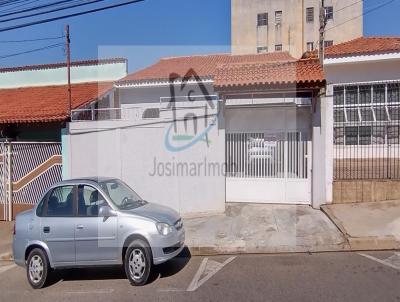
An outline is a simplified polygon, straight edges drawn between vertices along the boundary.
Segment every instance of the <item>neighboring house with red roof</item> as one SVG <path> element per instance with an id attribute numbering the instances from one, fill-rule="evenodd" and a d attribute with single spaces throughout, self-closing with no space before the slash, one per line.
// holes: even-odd
<path id="1" fill-rule="evenodd" d="M 69 118 L 68 103 L 67 68 L 65 63 L 50 64 L 5 68 L 0 68 L 0 137 L 14 140 L 61 141 L 61 129 L 65 127 Z M 90 105 L 98 106 L 98 101 L 102 100 L 104 106 L 113 105 L 113 94 L 112 89 L 114 81 L 127 75 L 127 59 L 105 59 L 71 62 L 71 82 L 72 108 L 76 109 Z"/>
<path id="2" fill-rule="evenodd" d="M 315 165 L 315 160 L 324 156 L 325 135 L 326 131 L 321 121 L 321 106 L 320 92 L 325 86 L 325 77 L 317 59 L 297 60 L 284 52 L 254 55 L 235 55 L 223 54 L 165 58 L 147 68 L 126 76 L 114 84 L 120 107 L 115 119 L 87 121 L 84 115 L 69 124 L 68 146 L 71 178 L 88 174 L 107 175 L 121 178 L 133 187 L 143 198 L 173 207 L 182 213 L 217 212 L 224 211 L 226 201 L 271 203 L 308 204 L 318 207 L 322 203 L 326 202 L 324 182 L 326 178 L 324 167 Z M 81 148 L 85 142 L 85 151 Z"/>
<path id="3" fill-rule="evenodd" d="M 349 202 L 372 201 L 390 199 L 400 199 L 400 193 L 397 189 L 400 185 L 400 37 L 365 37 L 330 47 L 326 51 L 326 56 L 324 62 L 324 69 L 327 82 L 328 112 L 326 122 L 332 125 L 330 134 L 333 138 L 332 154 L 328 157 L 333 159 L 334 183 L 333 193 L 335 202 Z"/>

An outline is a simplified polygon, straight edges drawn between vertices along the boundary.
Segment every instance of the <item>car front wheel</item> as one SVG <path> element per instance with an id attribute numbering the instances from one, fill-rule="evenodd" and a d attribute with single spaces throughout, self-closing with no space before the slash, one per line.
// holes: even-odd
<path id="1" fill-rule="evenodd" d="M 141 240 L 136 240 L 131 243 L 127 249 L 125 256 L 124 262 L 124 266 L 126 274 L 131 284 L 135 286 L 141 286 L 146 284 L 148 280 L 150 274 L 152 263 L 152 259 L 150 247 L 146 243 Z"/>
<path id="2" fill-rule="evenodd" d="M 31 251 L 28 257 L 26 266 L 27 272 L 27 277 L 30 284 L 34 289 L 39 289 L 45 286 L 48 279 L 49 271 L 49 264 L 46 253 L 42 249 L 36 248 Z"/>

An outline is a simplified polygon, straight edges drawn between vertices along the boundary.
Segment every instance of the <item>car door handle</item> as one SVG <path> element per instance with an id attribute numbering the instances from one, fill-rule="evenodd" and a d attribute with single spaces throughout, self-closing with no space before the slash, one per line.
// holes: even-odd
<path id="1" fill-rule="evenodd" d="M 46 233 L 50 233 L 50 227 L 48 226 L 44 226 L 43 228 L 43 232 Z"/>
<path id="2" fill-rule="evenodd" d="M 81 229 L 79 230 L 84 229 L 84 226 L 82 225 L 77 225 L 77 229 Z"/>

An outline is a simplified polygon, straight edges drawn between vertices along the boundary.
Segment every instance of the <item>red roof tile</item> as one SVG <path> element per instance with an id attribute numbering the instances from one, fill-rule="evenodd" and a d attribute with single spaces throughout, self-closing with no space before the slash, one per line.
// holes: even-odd
<path id="1" fill-rule="evenodd" d="M 58 86 L 30 87 L 25 88 L 5 89 L 0 89 L 0 124 L 11 123 L 21 123 L 44 122 L 64 121 L 68 116 L 67 112 L 68 104 L 68 85 L 60 85 Z M 72 84 L 72 108 L 75 109 L 92 101 L 103 94 L 108 90 L 111 89 L 113 84 L 111 82 L 91 83 Z"/>
<path id="2" fill-rule="evenodd" d="M 193 69 L 197 75 L 203 78 L 214 76 L 219 65 L 231 63 L 256 63 L 271 62 L 294 61 L 295 59 L 286 52 L 276 52 L 272 53 L 247 55 L 232 55 L 228 54 L 206 55 L 181 57 L 165 58 L 153 65 L 149 67 L 129 75 L 119 81 L 119 83 L 155 80 L 165 80 L 169 79 L 171 73 L 176 73 L 183 77 L 190 69 Z"/>
<path id="3" fill-rule="evenodd" d="M 28 70 L 32 70 L 53 69 L 66 67 L 66 63 L 64 62 L 60 62 L 62 63 L 43 64 L 39 65 L 32 65 L 13 67 L 0 67 L 0 73 L 11 72 L 23 71 Z M 108 59 L 89 60 L 79 61 L 75 61 L 71 62 L 71 66 L 87 66 L 107 64 L 116 63 L 126 63 L 128 59 L 122 58 L 112 58 Z"/>
<path id="4" fill-rule="evenodd" d="M 256 85 L 294 84 L 320 83 L 324 83 L 325 79 L 322 68 L 317 60 L 301 60 L 297 61 L 268 63 L 259 63 L 229 64 L 220 66 L 214 79 L 214 85 L 217 87 L 222 87 Z"/>
<path id="5" fill-rule="evenodd" d="M 331 46 L 326 49 L 325 56 L 329 58 L 348 56 L 369 55 L 391 53 L 400 53 L 400 37 L 362 37 L 347 42 Z"/>

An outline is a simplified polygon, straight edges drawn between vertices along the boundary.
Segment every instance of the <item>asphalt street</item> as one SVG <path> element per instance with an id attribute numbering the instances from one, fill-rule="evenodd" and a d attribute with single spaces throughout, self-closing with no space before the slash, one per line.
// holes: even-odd
<path id="1" fill-rule="evenodd" d="M 191 257 L 187 251 L 175 259 L 158 267 L 149 284 L 140 288 L 130 286 L 120 267 L 108 268 L 78 269 L 61 271 L 56 274 L 52 284 L 41 290 L 32 290 L 28 284 L 24 269 L 4 261 L 0 263 L 0 301 L 53 301 L 216 301 L 338 301 L 400 301 L 400 253 L 395 252 L 334 253 L 312 254 L 250 255 L 205 257 Z"/>

